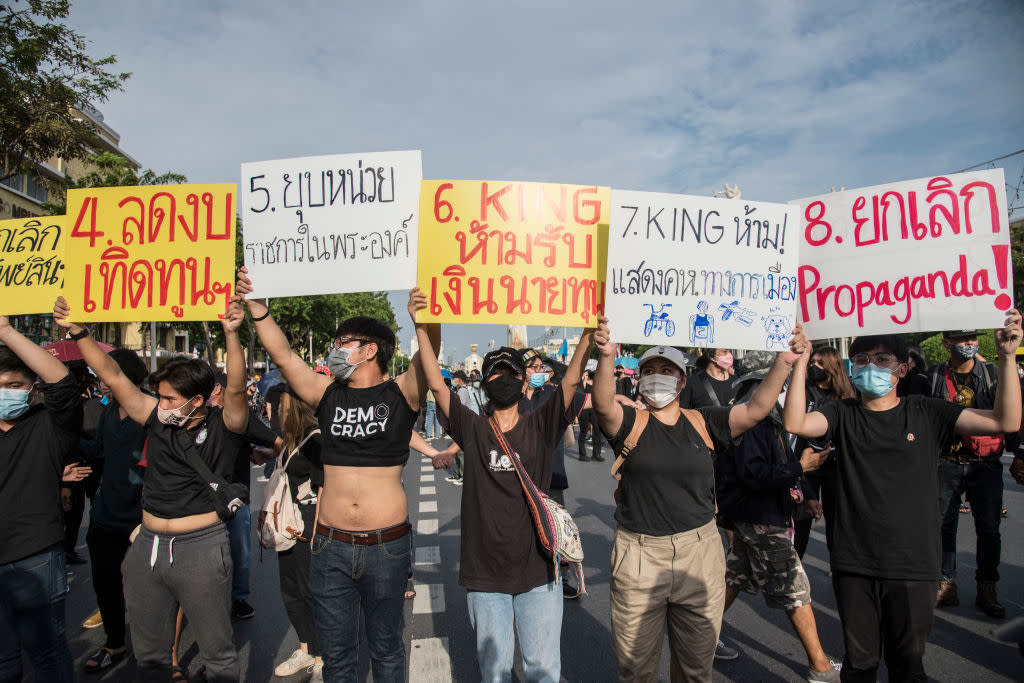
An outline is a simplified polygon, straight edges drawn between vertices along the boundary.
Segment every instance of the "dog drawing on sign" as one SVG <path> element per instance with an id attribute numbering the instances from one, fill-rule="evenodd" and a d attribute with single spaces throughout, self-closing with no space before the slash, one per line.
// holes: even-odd
<path id="1" fill-rule="evenodd" d="M 766 331 L 765 342 L 765 346 L 769 349 L 773 349 L 788 350 L 792 327 L 789 316 L 783 314 L 777 309 L 773 308 L 768 315 L 761 316 Z"/>

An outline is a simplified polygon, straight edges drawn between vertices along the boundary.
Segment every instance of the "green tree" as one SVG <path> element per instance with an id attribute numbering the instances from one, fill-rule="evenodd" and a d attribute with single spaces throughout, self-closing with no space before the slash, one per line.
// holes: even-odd
<path id="1" fill-rule="evenodd" d="M 70 8 L 69 0 L 14 0 L 0 5 L 0 179 L 31 170 L 33 161 L 44 161 L 54 156 L 70 159 L 83 159 L 91 153 L 97 132 L 94 123 L 73 110 L 88 110 L 91 104 L 106 101 L 110 92 L 121 90 L 130 73 L 116 73 L 107 68 L 116 63 L 115 55 L 94 59 L 86 53 L 87 40 L 65 24 Z"/>
<path id="2" fill-rule="evenodd" d="M 149 185 L 178 184 L 187 183 L 186 175 L 173 172 L 158 174 L 149 168 L 138 172 L 126 158 L 110 152 L 91 152 L 84 157 L 84 161 L 89 171 L 79 178 L 66 178 L 62 185 L 62 193 L 56 197 L 57 201 L 45 203 L 42 207 L 53 215 L 62 215 L 66 213 L 66 194 L 68 190 L 92 188 Z"/>

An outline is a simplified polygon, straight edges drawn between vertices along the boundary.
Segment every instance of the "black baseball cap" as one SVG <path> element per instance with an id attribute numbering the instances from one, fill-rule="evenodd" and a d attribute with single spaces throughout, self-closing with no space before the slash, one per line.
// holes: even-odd
<path id="1" fill-rule="evenodd" d="M 511 347 L 503 347 L 489 352 L 485 355 L 482 366 L 482 376 L 486 379 L 495 373 L 496 369 L 502 366 L 509 368 L 513 373 L 518 375 L 525 374 L 525 364 L 521 352 Z"/>
<path id="2" fill-rule="evenodd" d="M 963 329 L 961 330 L 948 330 L 943 332 L 942 335 L 944 339 L 956 339 L 974 337 L 978 336 L 978 329 Z"/>

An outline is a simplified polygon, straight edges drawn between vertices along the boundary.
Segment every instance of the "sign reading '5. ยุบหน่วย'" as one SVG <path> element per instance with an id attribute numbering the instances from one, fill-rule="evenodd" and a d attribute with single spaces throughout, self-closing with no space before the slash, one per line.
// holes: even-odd
<path id="1" fill-rule="evenodd" d="M 800 265 L 798 273 L 798 314 L 810 339 L 877 333 L 898 333 L 1001 326 L 1012 301 L 1013 281 L 1003 169 L 995 169 L 907 181 L 817 196 L 791 202 L 800 206 Z"/>
<path id="2" fill-rule="evenodd" d="M 797 209 L 788 205 L 732 199 L 613 190 L 609 240 L 607 316 L 614 341 L 661 345 L 780 350 L 786 350 L 794 324 L 798 241 L 795 231 Z"/>
<path id="3" fill-rule="evenodd" d="M 604 310 L 604 280 L 608 225 L 609 187 L 494 181 L 428 181 L 422 182 L 420 240 L 417 283 L 429 300 L 429 307 L 420 311 L 418 320 L 446 322 L 596 326 L 596 316 Z"/>
<path id="4" fill-rule="evenodd" d="M 71 321 L 208 320 L 222 316 L 230 298 L 234 281 L 235 227 L 235 184 L 229 184 L 142 186 L 69 190 L 67 202 L 69 234 L 65 296 L 71 308 Z"/>
<path id="5" fill-rule="evenodd" d="M 421 152 L 413 151 L 318 156 L 241 164 L 244 236 L 243 257 L 258 297 L 275 297 L 412 288 L 415 283 L 420 182 L 422 178 Z"/>
<path id="6" fill-rule="evenodd" d="M 61 292 L 64 283 L 66 231 L 67 216 L 50 216 L 37 218 L 6 220 L 0 222 L 0 315 L 36 314 L 53 311 L 53 302 Z"/>

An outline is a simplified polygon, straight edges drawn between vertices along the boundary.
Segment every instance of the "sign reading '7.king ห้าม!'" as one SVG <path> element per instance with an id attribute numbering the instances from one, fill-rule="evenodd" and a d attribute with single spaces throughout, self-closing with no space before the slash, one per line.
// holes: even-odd
<path id="1" fill-rule="evenodd" d="M 1002 168 L 913 180 L 829 194 L 793 201 L 800 206 L 800 266 L 798 272 L 798 315 L 811 339 L 854 335 L 1001 327 L 1005 310 L 1011 308 L 1013 285 L 1004 176 Z"/>
<path id="2" fill-rule="evenodd" d="M 68 262 L 65 291 L 74 321 L 134 321 L 211 320 L 222 316 L 230 299 L 234 277 L 236 186 L 232 184 L 141 186 L 74 190 L 68 191 L 67 210 L 71 231 L 67 250 Z"/>

